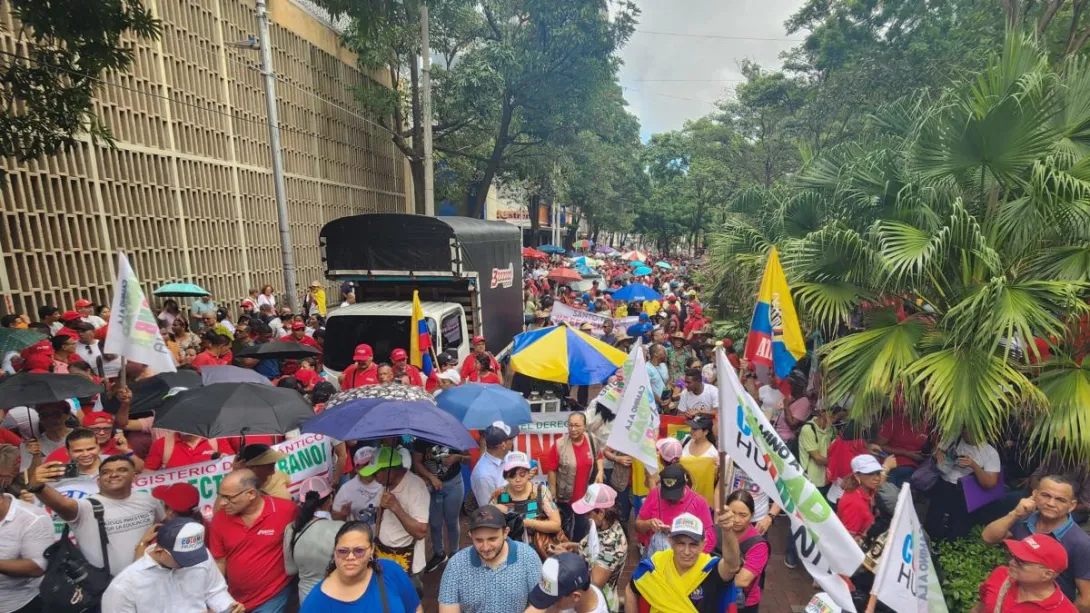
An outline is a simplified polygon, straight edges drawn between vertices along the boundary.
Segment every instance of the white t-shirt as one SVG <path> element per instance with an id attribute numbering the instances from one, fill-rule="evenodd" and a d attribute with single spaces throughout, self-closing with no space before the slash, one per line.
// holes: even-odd
<path id="1" fill-rule="evenodd" d="M 679 399 L 678 408 L 678 413 L 686 413 L 690 411 L 709 412 L 717 411 L 719 407 L 719 393 L 716 386 L 709 384 L 704 384 L 702 393 L 699 395 L 692 394 L 687 388 L 682 392 Z"/>
<path id="2" fill-rule="evenodd" d="M 39 439 L 42 455 L 41 457 L 43 461 L 56 450 L 65 448 L 64 437 L 59 441 L 54 441 L 49 438 L 43 432 Z M 33 459 L 33 457 L 28 450 L 25 441 L 20 447 L 20 459 L 22 467 L 29 467 Z"/>
<path id="3" fill-rule="evenodd" d="M 707 457 L 715 460 L 716 465 L 718 466 L 719 460 L 719 453 L 714 445 L 709 445 L 705 451 L 699 455 L 702 457 Z M 684 457 L 690 457 L 694 456 L 691 449 L 692 445 L 692 440 L 690 439 L 685 444 L 683 448 L 682 455 Z"/>
<path id="4" fill-rule="evenodd" d="M 960 479 L 973 473 L 973 468 L 966 466 L 957 465 L 957 456 L 967 456 L 974 460 L 985 472 L 994 473 L 999 473 L 1001 469 L 1001 464 L 999 455 L 995 448 L 988 444 L 980 445 L 973 445 L 961 440 L 955 447 L 946 452 L 945 462 L 937 466 L 943 479 L 950 483 L 956 483 Z"/>
<path id="5" fill-rule="evenodd" d="M 91 324 L 96 329 L 106 326 L 107 322 L 100 317 L 96 315 L 83 316 L 82 320 L 86 323 Z"/>
<path id="6" fill-rule="evenodd" d="M 384 489 L 382 484 L 375 479 L 370 483 L 364 483 L 360 478 L 356 477 L 343 484 L 334 499 L 333 509 L 339 511 L 345 503 L 351 503 L 351 510 L 350 519 L 362 521 L 374 526 L 377 512 L 379 508 L 381 495 Z"/>
<path id="7" fill-rule="evenodd" d="M 597 597 L 597 606 L 588 613 L 609 613 L 609 609 L 604 596 L 599 588 L 591 583 L 590 588 Z M 576 613 L 574 608 L 570 608 L 559 611 L 561 613 Z"/>
<path id="8" fill-rule="evenodd" d="M 153 524 L 163 521 L 165 517 L 162 504 L 146 492 L 133 491 L 127 499 L 117 500 L 101 496 L 94 496 L 104 506 L 104 521 L 109 542 L 107 546 L 111 574 L 116 575 L 133 562 L 136 545 Z M 101 568 L 103 563 L 98 524 L 95 520 L 90 500 L 85 498 L 77 501 L 78 507 L 77 517 L 69 523 L 82 552 L 89 563 Z"/>
<path id="9" fill-rule="evenodd" d="M 407 471 L 398 486 L 391 490 L 404 510 L 414 519 L 427 524 L 429 520 L 430 502 L 430 495 L 424 482 L 420 477 Z M 421 572 L 426 564 L 425 555 L 425 539 L 417 540 L 407 532 L 395 514 L 389 511 L 384 511 L 379 536 L 380 542 L 390 547 L 406 547 L 415 543 L 412 572 L 414 574 Z"/>
<path id="10" fill-rule="evenodd" d="M 258 308 L 267 304 L 275 308 L 276 304 L 276 299 L 275 295 L 271 295 L 259 294 L 257 298 L 257 304 Z"/>
<path id="11" fill-rule="evenodd" d="M 782 404 L 784 400 L 784 395 L 775 387 L 768 385 L 764 385 L 758 389 L 758 394 L 762 409 L 766 416 L 771 420 L 773 415 L 783 409 Z"/>

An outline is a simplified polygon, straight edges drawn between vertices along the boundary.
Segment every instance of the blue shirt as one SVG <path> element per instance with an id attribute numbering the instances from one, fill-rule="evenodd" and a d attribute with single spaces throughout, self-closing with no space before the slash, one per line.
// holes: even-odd
<path id="1" fill-rule="evenodd" d="M 509 613 L 526 610 L 529 600 L 529 593 L 540 583 L 542 564 L 535 550 L 525 543 L 507 539 L 508 553 L 506 561 L 494 569 L 483 564 L 476 550 L 471 546 L 463 549 L 453 556 L 447 564 L 442 577 L 438 599 L 440 604 L 458 604 L 462 613 Z"/>
<path id="2" fill-rule="evenodd" d="M 665 364 L 661 364 L 656 366 L 649 361 L 645 363 L 647 372 L 649 378 L 653 393 L 656 399 L 661 397 L 666 387 L 666 381 L 668 378 L 668 372 Z"/>
<path id="3" fill-rule="evenodd" d="M 374 576 L 361 598 L 351 602 L 339 601 L 322 592 L 322 585 L 324 581 L 313 588 L 300 608 L 300 613 L 355 613 L 363 611 L 383 611 L 382 602 L 379 586 Z M 419 597 L 407 574 L 398 564 L 389 560 L 381 559 L 377 561 L 381 568 L 381 579 L 386 588 L 387 601 L 390 613 L 414 613 L 420 605 Z"/>

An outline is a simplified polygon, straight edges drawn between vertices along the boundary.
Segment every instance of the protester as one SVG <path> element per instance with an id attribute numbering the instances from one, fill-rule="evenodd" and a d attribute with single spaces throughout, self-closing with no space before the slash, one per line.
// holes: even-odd
<path id="1" fill-rule="evenodd" d="M 691 418 L 702 415 L 712 418 L 717 416 L 719 407 L 719 389 L 713 385 L 704 383 L 701 368 L 687 368 L 684 372 L 685 389 L 681 393 L 678 401 L 677 412 Z"/>
<path id="2" fill-rule="evenodd" d="M 669 398 L 667 381 L 670 381 L 666 364 L 667 354 L 666 349 L 661 345 L 656 343 L 651 345 L 648 350 L 648 360 L 646 364 L 646 369 L 649 379 L 652 393 L 661 413 L 665 413 L 672 409 Z"/>
<path id="3" fill-rule="evenodd" d="M 74 464 L 77 468 L 78 476 L 95 478 L 98 474 L 102 458 L 109 455 L 103 455 L 103 451 L 94 432 L 86 428 L 80 427 L 72 430 L 65 438 L 65 448 L 55 452 L 45 459 L 45 463 L 55 463 Z M 129 457 L 131 452 L 120 454 Z M 135 458 L 130 458 L 133 462 L 135 467 Z"/>
<path id="4" fill-rule="evenodd" d="M 675 519 L 681 515 L 690 514 L 696 517 L 707 530 L 700 542 L 706 554 L 715 548 L 717 540 L 712 523 L 710 509 L 706 501 L 687 486 L 685 470 L 677 463 L 666 467 L 661 471 L 658 487 L 651 489 L 639 511 L 635 527 L 640 544 L 644 547 L 648 546 L 654 533 L 667 533 Z"/>
<path id="5" fill-rule="evenodd" d="M 503 468 L 505 455 L 513 448 L 513 439 L 518 436 L 519 430 L 517 426 L 512 427 L 500 422 L 495 422 L 484 430 L 485 452 L 480 457 L 473 469 L 471 476 L 471 488 L 478 506 L 482 507 L 488 505 L 494 493 L 506 484 Z"/>
<path id="6" fill-rule="evenodd" d="M 733 514 L 734 522 L 732 529 L 739 546 L 742 562 L 742 567 L 734 579 L 736 587 L 740 589 L 744 597 L 743 606 L 738 609 L 738 613 L 757 613 L 763 596 L 765 568 L 770 557 L 770 546 L 766 538 L 751 522 L 755 508 L 753 497 L 747 492 L 739 490 L 728 495 L 726 502 Z"/>
<path id="7" fill-rule="evenodd" d="M 716 447 L 715 435 L 712 431 L 714 424 L 709 416 L 701 414 L 689 419 L 685 422 L 690 428 L 690 435 L 685 441 L 682 448 L 682 457 L 706 457 L 712 459 L 717 466 L 719 462 L 719 453 Z"/>
<path id="8" fill-rule="evenodd" d="M 799 442 L 799 454 L 798 459 L 807 479 L 824 495 L 829 489 L 826 477 L 826 468 L 828 464 L 828 451 L 836 435 L 836 431 L 833 425 L 833 416 L 823 399 L 817 402 L 814 408 L 813 417 L 803 425 L 798 434 Z"/>
<path id="9" fill-rule="evenodd" d="M 926 425 L 910 418 L 904 410 L 899 410 L 882 423 L 875 443 L 881 447 L 884 452 L 897 457 L 897 467 L 890 472 L 889 482 L 898 488 L 909 479 L 925 458 L 924 451 L 930 444 L 930 439 Z"/>
<path id="10" fill-rule="evenodd" d="M 99 493 L 78 500 L 68 497 L 52 487 L 65 473 L 65 465 L 58 462 L 44 463 L 32 471 L 27 490 L 60 518 L 69 524 L 83 554 L 89 563 L 100 568 L 104 568 L 103 549 L 95 507 L 99 505 L 108 541 L 104 548 L 108 553 L 110 573 L 115 576 L 133 561 L 136 548 L 149 528 L 154 524 L 163 520 L 165 516 L 162 505 L 148 493 L 133 491 L 135 468 L 131 458 L 115 455 L 101 461 L 97 478 Z"/>
<path id="11" fill-rule="evenodd" d="M 8 493 L 0 493 L 0 611 L 7 613 L 44 613 L 39 597 L 39 589 L 46 566 L 45 551 L 55 541 L 52 520 L 45 511 Z"/>
<path id="12" fill-rule="evenodd" d="M 478 353 L 475 358 L 476 368 L 466 379 L 467 382 L 502 385 L 502 379 L 497 373 L 498 368 L 493 366 L 495 360 L 490 355 L 483 353 Z"/>
<path id="13" fill-rule="evenodd" d="M 997 567 L 979 588 L 980 601 L 971 613 L 1026 613 L 1044 611 L 1059 613 L 1077 613 L 1078 609 L 1067 598 L 1057 584 L 1056 577 L 1067 568 L 1068 559 L 1065 550 L 1054 538 L 1044 534 L 1029 536 L 1021 540 L 1008 539 L 1004 541 L 1012 556 L 1010 565 Z"/>
<path id="14" fill-rule="evenodd" d="M 259 480 L 258 488 L 263 494 L 291 501 L 291 495 L 289 491 L 290 480 L 287 474 L 277 470 L 277 463 L 287 458 L 285 454 L 264 443 L 253 443 L 247 445 L 238 452 L 234 464 L 234 468 L 248 468 Z"/>
<path id="15" fill-rule="evenodd" d="M 449 447 L 433 444 L 418 438 L 412 453 L 414 471 L 427 483 L 430 494 L 429 524 L 433 554 L 425 567 L 424 572 L 431 572 L 435 570 L 447 560 L 446 552 L 455 552 L 458 548 L 458 540 L 460 536 L 459 517 L 465 495 L 465 488 L 462 473 L 463 463 L 472 460 L 469 455 Z M 444 543 L 444 527 L 450 543 L 449 550 Z"/>
<path id="16" fill-rule="evenodd" d="M 407 377 L 410 385 L 420 387 L 424 387 L 424 377 L 420 370 L 415 366 L 408 364 L 408 354 L 404 349 L 396 348 L 391 352 L 391 359 L 395 377 L 403 376 Z"/>
<path id="17" fill-rule="evenodd" d="M 176 468 L 204 462 L 215 459 L 223 455 L 233 455 L 235 451 L 229 440 L 219 439 L 207 439 L 199 436 L 174 432 L 155 440 L 152 444 L 147 454 L 145 466 L 148 470 L 159 470 L 165 468 Z"/>
<path id="18" fill-rule="evenodd" d="M 77 299 L 73 306 L 74 310 L 79 313 L 83 321 L 91 325 L 96 329 L 102 328 L 107 325 L 108 316 L 108 307 L 105 308 L 106 314 L 105 318 L 94 313 L 94 305 L 90 300 L 84 299 Z"/>
<path id="19" fill-rule="evenodd" d="M 366 523 L 350 522 L 341 527 L 334 540 L 333 555 L 330 571 L 323 581 L 311 591 L 300 609 L 300 613 L 339 613 L 343 611 L 380 611 L 384 613 L 422 613 L 423 609 L 418 594 L 407 574 L 396 562 L 377 558 L 372 530 Z"/>
<path id="20" fill-rule="evenodd" d="M 1042 478 L 1030 497 L 1021 500 L 1016 508 L 1005 516 L 994 521 L 984 528 L 981 536 L 985 542 L 994 544 L 1006 539 L 1022 540 L 1032 535 L 1050 535 L 1065 549 L 1068 562 L 1067 568 L 1058 573 L 1056 581 L 1066 597 L 1081 610 L 1090 610 L 1090 537 L 1071 517 L 1077 502 L 1073 485 L 1062 476 L 1049 475 Z"/>
<path id="21" fill-rule="evenodd" d="M 599 340 L 608 345 L 615 346 L 617 342 L 617 335 L 614 334 L 614 323 L 612 319 L 606 318 L 602 324 L 602 328 L 603 332 L 601 336 L 599 336 Z"/>
<path id="22" fill-rule="evenodd" d="M 582 515 L 587 515 L 594 527 L 597 537 L 597 551 L 592 551 L 590 534 L 578 543 L 569 542 L 558 545 L 558 549 L 581 554 L 589 566 L 591 583 L 603 593 L 609 613 L 618 613 L 622 597 L 618 590 L 618 583 L 627 558 L 628 546 L 626 534 L 617 505 L 617 494 L 610 486 L 603 484 L 594 484 L 589 487 L 585 496 L 573 504 L 573 510 Z"/>
<path id="23" fill-rule="evenodd" d="M 290 323 L 290 333 L 278 339 L 283 342 L 289 342 L 294 343 L 312 348 L 320 352 L 322 350 L 312 336 L 306 335 L 306 325 L 303 321 L 295 320 Z"/>
<path id="24" fill-rule="evenodd" d="M 203 366 L 216 366 L 229 364 L 230 360 L 230 351 L 231 339 L 227 336 L 218 333 L 213 330 L 205 333 L 202 338 L 202 342 L 207 342 L 207 347 L 192 360 L 191 366 L 199 372 Z"/>
<path id="25" fill-rule="evenodd" d="M 374 385 L 378 383 L 378 366 L 373 362 L 374 355 L 373 350 L 369 344 L 358 344 L 355 349 L 353 357 L 354 363 L 349 365 L 339 377 L 340 386 L 342 390 L 346 390 L 367 385 Z"/>
<path id="26" fill-rule="evenodd" d="M 263 494 L 259 489 L 261 481 L 250 469 L 238 469 L 225 476 L 219 486 L 219 496 L 224 504 L 214 515 L 209 528 L 208 548 L 225 577 L 231 594 L 244 606 L 247 613 L 284 613 L 291 595 L 291 579 L 285 570 L 283 541 L 286 528 L 294 521 L 298 508 L 290 501 Z"/>
<path id="27" fill-rule="evenodd" d="M 331 511 L 334 500 L 333 487 L 325 476 L 315 476 L 304 480 L 299 489 L 301 507 L 293 523 L 284 530 L 283 544 L 285 571 L 289 575 L 298 577 L 298 590 L 299 602 L 304 602 L 312 589 L 326 576 L 328 563 L 333 558 L 335 537 L 345 522 L 332 520 Z"/>
<path id="28" fill-rule="evenodd" d="M 464 380 L 470 380 L 471 375 L 479 370 L 479 366 L 477 358 L 478 355 L 487 356 L 489 364 L 489 371 L 495 373 L 501 371 L 500 366 L 496 359 L 487 350 L 485 337 L 481 336 L 474 336 L 471 341 L 471 351 L 463 362 L 460 371 L 461 378 Z"/>
<path id="29" fill-rule="evenodd" d="M 863 454 L 853 458 L 851 462 L 853 478 L 845 487 L 845 492 L 837 504 L 837 515 L 844 527 L 860 544 L 876 522 L 875 494 L 885 478 L 887 471 L 871 454 Z M 891 465 L 896 460 L 887 457 Z"/>
<path id="30" fill-rule="evenodd" d="M 739 545 L 733 529 L 735 521 L 730 507 L 725 507 L 718 513 L 718 525 L 724 537 L 722 558 L 709 556 L 707 534 L 714 534 L 712 526 L 693 514 L 683 513 L 675 517 L 663 531 L 669 534 L 669 547 L 641 561 L 634 572 L 625 595 L 625 611 L 641 611 L 640 602 L 647 603 L 650 613 L 666 613 L 689 608 L 677 603 L 686 603 L 698 613 L 723 613 L 734 600 L 734 579 L 742 566 Z M 709 514 L 705 504 L 705 515 Z"/>
<path id="31" fill-rule="evenodd" d="M 503 474 L 506 481 L 506 486 L 497 491 L 490 500 L 490 504 L 498 508 L 509 517 L 519 517 L 521 528 L 512 538 L 534 545 L 540 555 L 546 558 L 549 552 L 538 545 L 535 535 L 556 535 L 561 533 L 561 515 L 548 488 L 540 484 L 536 484 L 531 481 L 531 466 L 529 458 L 523 452 L 511 452 L 504 457 Z"/>
<path id="32" fill-rule="evenodd" d="M 36 410 L 25 407 L 11 409 L 10 414 L 17 419 L 25 419 L 28 437 L 21 446 L 21 465 L 30 468 L 35 458 L 39 461 L 65 446 L 66 437 L 71 430 L 65 423 L 70 411 L 70 404 L 63 402 L 42 403 L 36 406 Z"/>
<path id="33" fill-rule="evenodd" d="M 805 391 L 806 385 L 806 380 L 800 376 L 792 375 L 787 378 L 787 383 L 791 391 L 791 397 L 784 400 L 788 407 L 779 413 L 779 417 L 774 423 L 775 430 L 796 456 L 798 455 L 797 434 L 801 427 L 811 418 L 811 402 Z"/>
<path id="34" fill-rule="evenodd" d="M 327 313 L 326 300 L 326 293 L 320 281 L 316 280 L 311 282 L 303 302 L 303 311 L 308 317 L 316 314 L 325 317 Z"/>
<path id="35" fill-rule="evenodd" d="M 259 309 L 266 306 L 276 309 L 277 299 L 274 293 L 273 287 L 270 285 L 264 285 L 262 288 L 260 293 L 257 297 L 257 305 Z"/>
<path id="36" fill-rule="evenodd" d="M 186 482 L 176 482 L 169 485 L 156 486 L 152 491 L 152 496 L 163 503 L 165 511 L 164 516 L 167 520 L 177 517 L 186 517 L 203 523 L 204 519 L 200 507 L 200 493 L 195 486 Z M 153 534 L 149 534 L 141 541 L 150 542 Z M 154 525 L 152 530 L 158 530 Z"/>
<path id="37" fill-rule="evenodd" d="M 375 544 L 377 557 L 396 561 L 406 572 L 414 575 L 420 573 L 426 565 L 424 540 L 428 532 L 430 498 L 424 481 L 404 467 L 401 453 L 391 447 L 380 447 L 370 466 L 374 467 L 375 480 L 383 486 L 385 491 L 380 496 L 381 529 Z"/>
<path id="38" fill-rule="evenodd" d="M 560 511 L 564 531 L 571 540 L 580 540 L 586 536 L 589 526 L 587 520 L 572 511 L 571 503 L 582 498 L 591 483 L 602 483 L 604 479 L 604 459 L 593 438 L 586 435 L 586 418 L 584 414 L 575 412 L 569 415 L 567 422 L 568 433 L 556 440 L 542 461 L 542 469 L 548 476 L 549 488 Z"/>
<path id="39" fill-rule="evenodd" d="M 541 582 L 530 594 L 530 607 L 526 608 L 526 613 L 540 613 L 546 610 L 568 613 L 608 613 L 609 609 L 605 598 L 599 587 L 592 583 L 588 564 L 580 555 L 573 553 L 562 553 L 546 560 L 542 567 Z"/>
<path id="40" fill-rule="evenodd" d="M 204 525 L 187 517 L 167 520 L 158 530 L 155 544 L 147 548 L 141 557 L 114 577 L 103 596 L 102 613 L 203 613 L 210 611 L 221 613 L 244 613 L 245 607 L 232 598 L 220 569 L 216 565 L 205 545 L 206 531 Z"/>
<path id="41" fill-rule="evenodd" d="M 983 488 L 1002 487 L 999 477 L 1001 468 L 999 455 L 995 448 L 986 443 L 977 443 L 966 430 L 952 445 L 941 445 L 934 457 L 940 477 L 928 493 L 931 502 L 924 521 L 924 528 L 931 538 L 937 540 L 955 540 L 968 534 L 971 521 L 961 483 L 961 479 L 974 476 Z"/>

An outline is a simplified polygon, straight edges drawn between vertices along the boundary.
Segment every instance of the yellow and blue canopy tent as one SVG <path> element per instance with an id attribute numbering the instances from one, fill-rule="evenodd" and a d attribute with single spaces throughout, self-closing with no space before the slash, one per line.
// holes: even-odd
<path id="1" fill-rule="evenodd" d="M 578 385 L 591 385 L 604 383 L 626 361 L 625 353 L 580 331 L 563 324 L 522 333 L 515 337 L 512 352 L 511 364 L 516 372 L 541 380 Z"/>

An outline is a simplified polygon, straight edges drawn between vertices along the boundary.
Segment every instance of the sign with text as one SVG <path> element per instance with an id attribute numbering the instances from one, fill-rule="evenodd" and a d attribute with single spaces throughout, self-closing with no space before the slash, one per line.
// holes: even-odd
<path id="1" fill-rule="evenodd" d="M 877 568 L 872 593 L 883 603 L 898 613 L 947 613 L 947 608 L 935 573 L 925 535 L 922 530 L 914 508 L 909 483 L 904 483 L 900 491 L 888 538 Z"/>
<path id="2" fill-rule="evenodd" d="M 578 328 L 585 323 L 590 323 L 593 329 L 592 334 L 596 336 L 603 334 L 603 323 L 610 318 L 614 323 L 614 330 L 624 330 L 638 322 L 638 317 L 611 318 L 607 315 L 577 310 L 560 302 L 554 302 L 550 315 L 550 322 L 555 325 L 565 323 L 574 328 Z"/>

